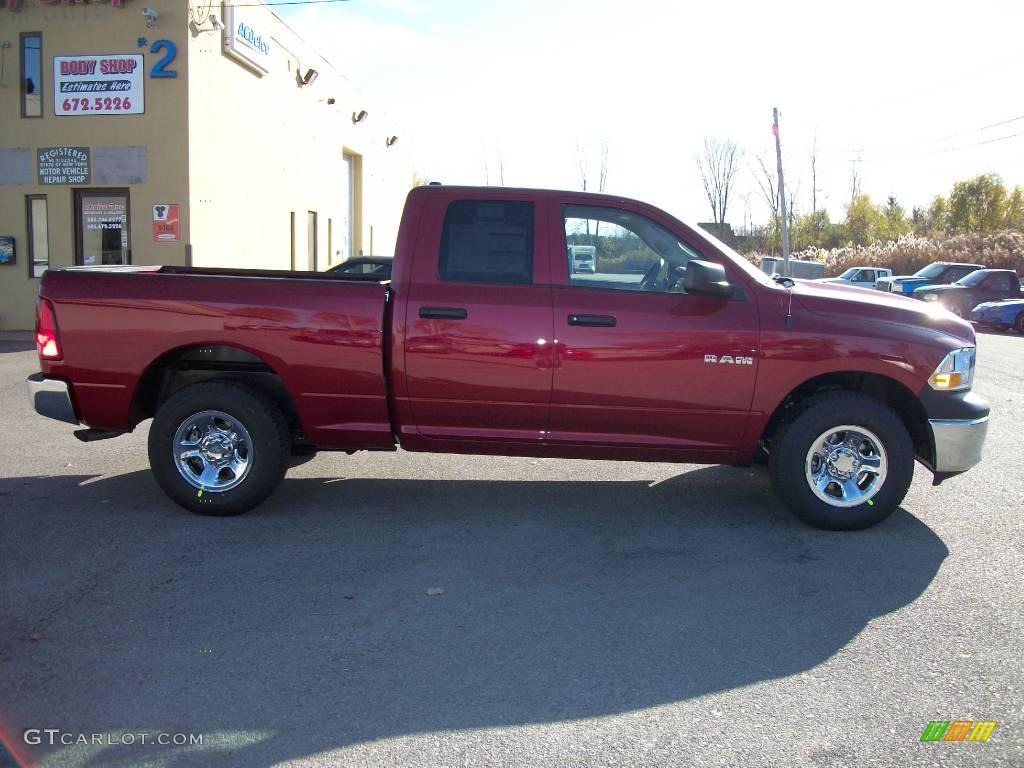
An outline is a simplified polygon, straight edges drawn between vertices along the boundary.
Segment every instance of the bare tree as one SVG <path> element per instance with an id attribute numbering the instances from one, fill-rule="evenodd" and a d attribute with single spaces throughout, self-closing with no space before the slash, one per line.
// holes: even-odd
<path id="1" fill-rule="evenodd" d="M 608 167 L 609 144 L 607 139 L 602 139 L 600 146 L 600 167 L 598 191 L 602 193 L 606 190 Z"/>
<path id="2" fill-rule="evenodd" d="M 810 157 L 812 184 L 812 214 L 817 212 L 817 193 L 819 189 L 817 186 L 816 167 L 817 151 L 817 139 L 815 133 L 811 150 Z"/>
<path id="3" fill-rule="evenodd" d="M 704 139 L 704 155 L 697 155 L 695 159 L 701 174 L 702 180 L 712 211 L 713 219 L 716 224 L 723 224 L 727 213 L 730 194 L 734 185 L 735 176 L 738 169 L 737 162 L 741 153 L 733 140 Z"/>
<path id="4" fill-rule="evenodd" d="M 773 220 L 779 220 L 780 203 L 778 189 L 777 171 L 772 163 L 766 161 L 762 155 L 756 155 L 758 169 L 751 168 L 752 174 L 771 212 Z"/>
<path id="5" fill-rule="evenodd" d="M 581 191 L 587 191 L 589 168 L 588 148 L 587 143 L 576 140 L 576 149 L 577 169 L 579 174 L 580 184 Z"/>
<path id="6" fill-rule="evenodd" d="M 860 170 L 860 165 L 861 159 L 859 153 L 856 158 L 851 161 L 851 204 L 856 198 L 860 196 L 862 187 L 862 176 Z"/>
<path id="7" fill-rule="evenodd" d="M 503 156 L 502 151 L 500 145 L 497 150 L 497 166 L 499 181 L 499 185 L 503 187 L 505 185 L 504 178 L 504 171 Z"/>

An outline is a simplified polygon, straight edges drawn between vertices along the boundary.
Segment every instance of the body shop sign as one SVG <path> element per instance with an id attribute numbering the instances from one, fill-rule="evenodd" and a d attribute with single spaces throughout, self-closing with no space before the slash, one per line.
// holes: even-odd
<path id="1" fill-rule="evenodd" d="M 143 56 L 139 54 L 54 57 L 54 114 L 58 116 L 71 115 L 103 115 L 140 114 L 144 112 L 144 77 Z"/>
<path id="2" fill-rule="evenodd" d="M 90 151 L 89 147 L 53 147 L 37 149 L 37 162 L 38 184 L 43 185 L 56 185 L 89 184 L 91 180 Z"/>

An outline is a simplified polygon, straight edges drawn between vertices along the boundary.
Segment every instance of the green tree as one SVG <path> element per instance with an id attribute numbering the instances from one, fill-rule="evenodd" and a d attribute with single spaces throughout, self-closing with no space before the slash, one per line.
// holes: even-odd
<path id="1" fill-rule="evenodd" d="M 994 232 L 1004 227 L 1007 207 L 1007 191 L 1000 177 L 996 174 L 985 174 L 966 181 L 956 182 L 950 196 L 948 230 L 955 233 L 972 232 Z"/>
<path id="2" fill-rule="evenodd" d="M 949 204 L 947 200 L 940 195 L 936 195 L 929 207 L 926 217 L 926 229 L 925 234 L 932 232 L 946 232 L 949 228 Z"/>
<path id="3" fill-rule="evenodd" d="M 883 227 L 884 216 L 882 212 L 871 200 L 870 196 L 865 194 L 858 194 L 847 207 L 844 228 L 844 235 L 846 240 L 856 245 L 869 245 L 877 239 Z"/>
<path id="4" fill-rule="evenodd" d="M 1024 230 L 1024 189 L 1017 185 L 1010 194 L 1006 203 L 1004 217 L 1004 225 L 1006 229 Z"/>
<path id="5" fill-rule="evenodd" d="M 899 203 L 895 196 L 890 195 L 882 212 L 882 216 L 876 236 L 882 240 L 897 240 L 901 236 L 911 231 L 911 226 L 904 209 Z"/>
<path id="6" fill-rule="evenodd" d="M 834 235 L 834 227 L 825 208 L 810 213 L 797 216 L 794 221 L 790 234 L 791 247 L 793 251 L 800 251 L 810 247 L 826 248 L 831 247 L 837 239 Z"/>

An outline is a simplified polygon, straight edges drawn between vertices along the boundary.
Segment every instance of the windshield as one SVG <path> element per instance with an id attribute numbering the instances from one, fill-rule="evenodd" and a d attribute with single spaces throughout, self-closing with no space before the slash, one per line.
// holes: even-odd
<path id="1" fill-rule="evenodd" d="M 860 269 L 856 267 L 852 267 L 844 272 L 838 277 L 841 279 L 851 279 Z"/>
<path id="2" fill-rule="evenodd" d="M 915 277 L 930 278 L 934 278 L 939 277 L 947 265 L 936 263 L 927 266 L 917 271 L 914 275 Z"/>
<path id="3" fill-rule="evenodd" d="M 771 285 L 773 281 L 767 275 L 756 267 L 748 260 L 732 248 L 700 227 L 691 227 L 692 231 L 700 238 L 726 254 L 733 262 L 749 276 L 761 283 L 767 285 Z"/>
<path id="4" fill-rule="evenodd" d="M 971 287 L 978 285 L 987 277 L 989 273 L 983 270 L 977 270 L 956 281 L 955 284 Z"/>

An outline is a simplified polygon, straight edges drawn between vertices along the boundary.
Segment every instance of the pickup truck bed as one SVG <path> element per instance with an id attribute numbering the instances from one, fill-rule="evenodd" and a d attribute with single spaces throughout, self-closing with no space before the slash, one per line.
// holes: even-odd
<path id="1" fill-rule="evenodd" d="M 78 269 L 46 276 L 43 292 L 59 309 L 64 358 L 60 374 L 73 382 L 76 412 L 88 415 L 88 424 L 125 432 L 153 411 L 151 402 L 167 395 L 168 369 L 204 376 L 220 369 L 255 375 L 270 368 L 290 394 L 288 410 L 295 424 L 309 425 L 300 439 L 330 449 L 393 447 L 384 380 L 383 349 L 386 282 L 326 274 L 164 267 L 147 270 Z"/>

